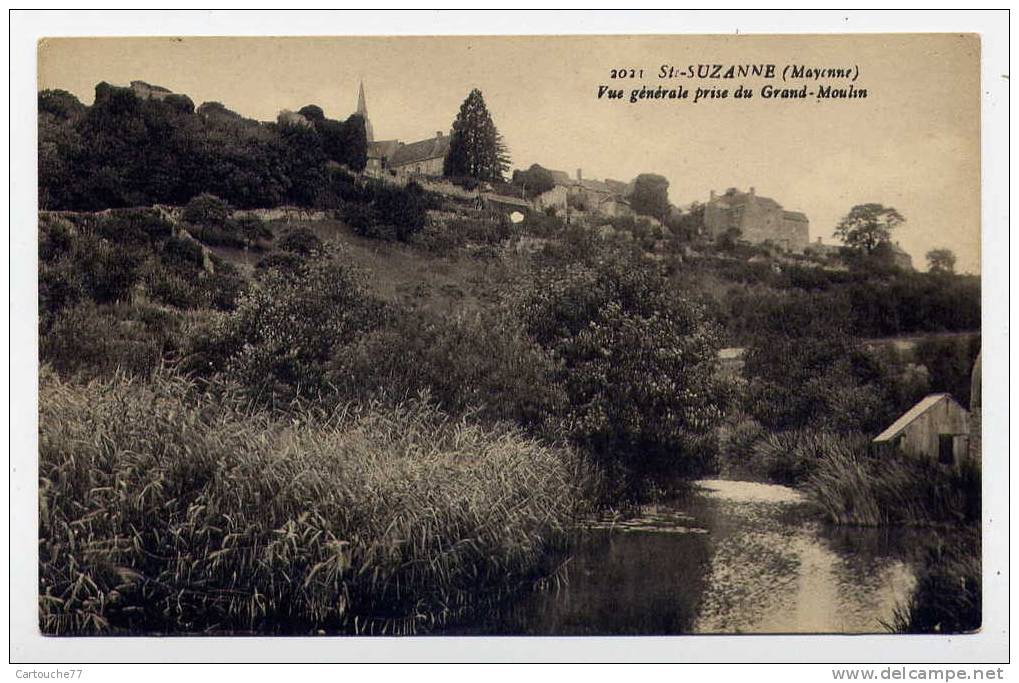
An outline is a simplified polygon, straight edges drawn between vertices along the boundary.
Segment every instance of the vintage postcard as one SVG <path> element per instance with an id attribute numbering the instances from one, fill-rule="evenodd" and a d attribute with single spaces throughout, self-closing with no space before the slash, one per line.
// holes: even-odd
<path id="1" fill-rule="evenodd" d="M 645 636 L 823 634 L 977 634 L 983 628 L 981 398 L 981 36 L 964 32 L 931 34 L 229 37 L 52 37 L 38 42 L 38 629 L 43 636 L 264 636 L 338 639 L 356 636 Z"/>

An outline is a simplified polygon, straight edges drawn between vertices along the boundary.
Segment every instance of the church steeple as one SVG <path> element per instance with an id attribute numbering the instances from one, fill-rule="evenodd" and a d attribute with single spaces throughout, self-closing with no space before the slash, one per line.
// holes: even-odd
<path id="1" fill-rule="evenodd" d="M 363 80 L 359 86 L 358 99 L 356 113 L 364 119 L 366 132 L 367 142 L 372 143 L 374 140 L 372 125 L 368 116 Z"/>

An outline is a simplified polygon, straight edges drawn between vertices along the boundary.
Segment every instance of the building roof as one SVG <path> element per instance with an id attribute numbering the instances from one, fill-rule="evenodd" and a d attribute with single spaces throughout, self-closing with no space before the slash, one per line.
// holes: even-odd
<path id="1" fill-rule="evenodd" d="M 444 158 L 449 150 L 451 135 L 439 135 L 438 136 L 421 141 L 400 145 L 392 154 L 389 160 L 390 167 L 406 165 L 437 158 Z"/>
<path id="2" fill-rule="evenodd" d="M 596 180 L 582 179 L 577 183 L 586 190 L 602 193 L 609 194 L 613 192 L 607 184 L 601 181 Z"/>
<path id="3" fill-rule="evenodd" d="M 966 410 L 947 393 L 938 393 L 928 395 L 907 411 L 881 433 L 873 439 L 874 443 L 887 442 L 901 434 L 916 419 L 942 401 L 946 399 L 955 403 L 962 410 Z"/>
<path id="4" fill-rule="evenodd" d="M 390 159 L 401 144 L 398 140 L 383 140 L 379 141 L 370 142 L 368 146 L 368 157 L 378 159 L 385 158 Z"/>
<path id="5" fill-rule="evenodd" d="M 803 212 L 795 211 L 783 211 L 783 218 L 789 220 L 793 220 L 805 222 L 809 222 L 807 216 Z"/>
<path id="6" fill-rule="evenodd" d="M 484 193 L 485 200 L 504 205 L 515 206 L 528 210 L 532 208 L 530 203 L 523 199 L 515 197 L 490 193 Z"/>

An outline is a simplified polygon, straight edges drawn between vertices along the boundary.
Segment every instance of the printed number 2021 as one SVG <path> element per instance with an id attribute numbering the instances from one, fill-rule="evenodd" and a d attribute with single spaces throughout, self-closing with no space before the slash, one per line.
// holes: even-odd
<path id="1" fill-rule="evenodd" d="M 620 69 L 610 69 L 610 78 L 615 79 L 624 79 L 628 78 L 630 79 L 643 78 L 644 69 L 622 68 Z"/>

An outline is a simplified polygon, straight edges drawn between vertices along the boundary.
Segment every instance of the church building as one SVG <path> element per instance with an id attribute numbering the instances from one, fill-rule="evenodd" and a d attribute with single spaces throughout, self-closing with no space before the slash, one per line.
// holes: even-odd
<path id="1" fill-rule="evenodd" d="M 404 143 L 398 140 L 375 140 L 373 128 L 368 113 L 363 83 L 360 83 L 356 113 L 364 118 L 368 144 L 366 172 L 372 175 L 380 176 L 385 173 L 401 176 L 421 175 L 426 176 L 442 176 L 444 161 L 449 149 L 451 137 L 438 130 L 434 137 L 410 143 Z"/>

